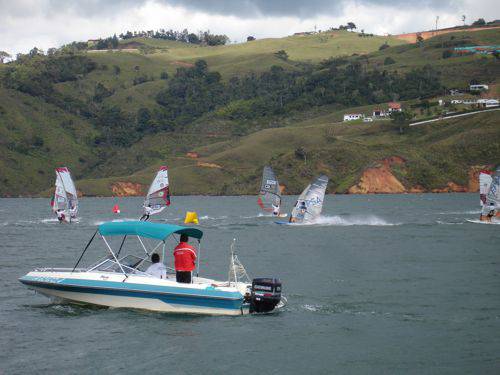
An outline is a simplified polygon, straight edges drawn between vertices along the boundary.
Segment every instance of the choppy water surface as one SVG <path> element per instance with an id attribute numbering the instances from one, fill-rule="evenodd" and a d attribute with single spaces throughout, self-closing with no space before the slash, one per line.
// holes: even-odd
<path id="1" fill-rule="evenodd" d="M 327 196 L 323 217 L 313 226 L 280 226 L 273 223 L 273 218 L 260 215 L 255 197 L 173 197 L 173 205 L 161 218 L 179 224 L 186 210 L 197 210 L 205 235 L 202 251 L 203 274 L 221 279 L 226 279 L 230 241 L 236 237 L 239 257 L 252 277 L 274 275 L 282 279 L 289 304 L 281 313 L 263 316 L 229 317 L 208 317 L 173 315 L 131 310 L 91 308 L 51 304 L 48 299 L 27 289 L 16 280 L 35 266 L 67 267 L 72 265 L 99 223 L 114 219 L 133 219 L 140 216 L 141 199 L 86 198 L 81 200 L 81 221 L 71 225 L 60 225 L 51 215 L 47 199 L 0 199 L 0 373 L 150 373 L 290 373 L 450 373 L 499 374 L 500 368 L 500 226 L 471 224 L 465 220 L 478 217 L 478 196 L 470 194 L 443 195 Z M 123 212 L 118 216 L 111 213 L 112 206 L 118 202 Z M 286 197 L 284 205 L 290 209 L 295 197 Z"/>

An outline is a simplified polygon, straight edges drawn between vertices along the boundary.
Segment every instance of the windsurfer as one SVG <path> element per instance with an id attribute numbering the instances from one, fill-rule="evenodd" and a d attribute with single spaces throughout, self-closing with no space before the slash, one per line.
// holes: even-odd
<path id="1" fill-rule="evenodd" d="M 64 222 L 65 218 L 64 210 L 58 210 L 56 211 L 57 217 L 60 223 Z"/>
<path id="2" fill-rule="evenodd" d="M 153 210 L 153 209 L 150 205 L 144 207 L 144 213 L 140 219 L 140 221 L 147 221 L 149 218 Z"/>
<path id="3" fill-rule="evenodd" d="M 277 206 L 273 204 L 272 207 L 273 211 L 273 215 L 275 216 L 279 216 L 280 214 L 280 210 L 279 206 Z"/>

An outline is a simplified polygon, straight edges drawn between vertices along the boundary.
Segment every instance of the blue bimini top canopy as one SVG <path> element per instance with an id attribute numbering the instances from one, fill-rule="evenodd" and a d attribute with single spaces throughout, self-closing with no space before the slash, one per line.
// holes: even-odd
<path id="1" fill-rule="evenodd" d="M 167 224 L 154 223 L 142 221 L 126 221 L 122 222 L 106 222 L 98 226 L 98 230 L 101 235 L 106 236 L 129 235 L 134 235 L 161 240 L 165 240 L 169 236 L 173 234 L 184 234 L 197 239 L 201 239 L 203 235 L 202 231 L 196 228 Z"/>

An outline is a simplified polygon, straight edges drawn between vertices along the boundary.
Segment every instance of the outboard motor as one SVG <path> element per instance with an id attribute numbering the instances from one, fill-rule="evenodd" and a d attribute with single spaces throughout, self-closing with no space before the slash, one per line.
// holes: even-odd
<path id="1" fill-rule="evenodd" d="M 281 281 L 276 278 L 256 278 L 252 280 L 252 284 L 250 300 L 250 313 L 260 313 L 271 312 L 277 306 L 281 299 Z"/>

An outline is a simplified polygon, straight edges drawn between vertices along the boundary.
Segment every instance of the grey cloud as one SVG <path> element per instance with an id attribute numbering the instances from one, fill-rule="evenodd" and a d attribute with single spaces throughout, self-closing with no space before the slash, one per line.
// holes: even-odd
<path id="1" fill-rule="evenodd" d="M 449 10 L 456 9 L 462 5 L 463 0 L 423 0 L 416 2 L 400 0 L 257 0 L 149 0 L 165 4 L 182 7 L 189 10 L 198 11 L 211 14 L 230 15 L 242 18 L 253 18 L 291 16 L 303 19 L 318 16 L 350 16 L 342 13 L 347 4 L 367 5 L 379 5 L 411 10 L 413 8 L 445 9 Z M 48 18 L 55 14 L 74 14 L 82 17 L 107 16 L 118 14 L 126 9 L 138 8 L 148 1 L 148 0 L 88 0 L 84 1 L 74 0 L 0 0 L 0 20 L 3 15 L 19 16 L 23 11 L 27 15 L 37 8 Z"/>

